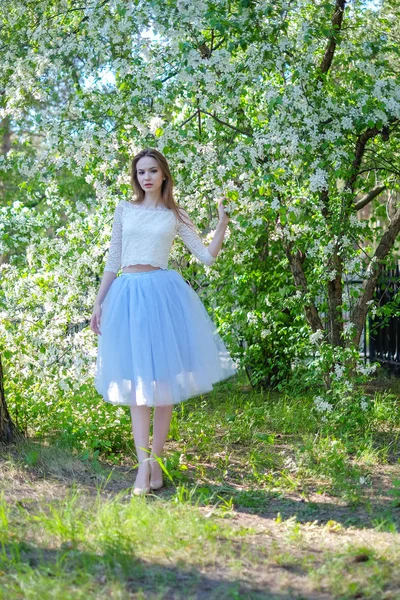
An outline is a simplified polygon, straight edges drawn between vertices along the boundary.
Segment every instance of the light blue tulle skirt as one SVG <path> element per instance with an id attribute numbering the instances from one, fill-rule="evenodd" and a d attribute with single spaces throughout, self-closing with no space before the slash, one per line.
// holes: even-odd
<path id="1" fill-rule="evenodd" d="M 113 281 L 102 304 L 95 381 L 95 388 L 107 402 L 117 405 L 141 405 L 154 406 L 176 404 L 189 398 L 211 391 L 215 383 L 237 374 L 237 369 L 202 302 L 197 294 L 178 272 L 172 269 L 160 269 L 136 273 L 123 273 Z"/>

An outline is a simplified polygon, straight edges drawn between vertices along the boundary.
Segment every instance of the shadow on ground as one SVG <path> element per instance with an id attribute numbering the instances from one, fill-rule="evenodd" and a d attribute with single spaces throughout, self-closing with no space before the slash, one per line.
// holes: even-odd
<path id="1" fill-rule="evenodd" d="M 189 471 L 181 484 L 191 496 L 191 501 L 201 506 L 230 506 L 238 514 L 256 515 L 263 519 L 275 519 L 279 513 L 282 521 L 295 516 L 298 523 L 308 523 L 317 521 L 320 526 L 332 520 L 346 527 L 365 529 L 376 528 L 378 524 L 388 520 L 400 531 L 400 503 L 393 507 L 393 499 L 388 493 L 391 480 L 399 476 L 399 465 L 386 465 L 374 477 L 374 498 L 367 497 L 355 504 L 346 504 L 341 498 L 326 494 L 309 493 L 307 496 L 296 491 L 271 491 L 267 489 L 238 487 L 230 484 L 207 483 L 203 481 L 197 487 L 193 474 Z M 99 493 L 109 498 L 122 493 L 122 501 L 128 500 L 136 474 L 133 460 L 126 465 L 113 466 L 104 461 L 83 461 L 81 457 L 59 447 L 44 447 L 33 440 L 21 445 L 0 446 L 0 488 L 8 501 L 34 502 L 47 495 L 51 498 L 61 497 L 74 485 L 91 497 Z M 171 482 L 166 481 L 166 487 L 148 497 L 149 501 L 160 499 L 168 502 L 178 491 Z M 30 464 L 28 459 L 34 455 L 36 446 L 38 450 L 35 464 Z"/>
<path id="2" fill-rule="evenodd" d="M 199 600 L 225 599 L 274 600 L 304 600 L 305 596 L 295 589 L 295 582 L 284 593 L 277 591 L 266 580 L 253 585 L 232 577 L 227 573 L 213 571 L 212 575 L 206 575 L 197 569 L 166 565 L 143 561 L 131 554 L 124 554 L 116 548 L 105 549 L 103 554 L 83 552 L 75 548 L 64 548 L 56 549 L 35 546 L 25 542 L 3 544 L 3 552 L 0 560 L 3 581 L 11 572 L 12 568 L 7 569 L 7 563 L 12 565 L 16 556 L 24 565 L 24 575 L 34 579 L 39 583 L 41 578 L 48 578 L 53 581 L 62 577 L 68 578 L 68 573 L 74 573 L 72 584 L 79 585 L 79 573 L 84 573 L 85 584 L 89 579 L 91 593 L 102 592 L 102 598 L 107 587 L 117 584 L 129 598 L 141 593 L 146 598 L 156 598 L 171 599 L 189 598 Z M 306 595 L 308 600 L 324 600 L 329 597 L 322 592 L 311 592 Z M 287 566 L 294 576 L 304 573 L 293 573 L 293 567 Z"/>

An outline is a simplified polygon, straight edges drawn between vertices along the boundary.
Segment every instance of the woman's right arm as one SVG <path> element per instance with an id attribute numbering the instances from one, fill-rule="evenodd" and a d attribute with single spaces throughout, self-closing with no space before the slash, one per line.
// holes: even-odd
<path id="1" fill-rule="evenodd" d="M 116 277 L 121 265 L 122 239 L 122 216 L 123 204 L 121 201 L 115 209 L 109 251 L 104 272 L 98 293 L 96 298 L 90 323 L 91 328 L 96 334 L 100 334 L 100 328 L 101 306 L 113 281 Z"/>
<path id="2" fill-rule="evenodd" d="M 100 324 L 102 309 L 101 305 L 106 295 L 108 290 L 116 276 L 116 274 L 112 272 L 105 271 L 103 276 L 90 320 L 90 326 L 93 332 L 98 335 L 101 335 Z"/>
<path id="3" fill-rule="evenodd" d="M 104 271 L 100 286 L 95 302 L 94 306 L 101 306 L 105 298 L 109 288 L 116 277 L 116 273 L 109 271 Z"/>

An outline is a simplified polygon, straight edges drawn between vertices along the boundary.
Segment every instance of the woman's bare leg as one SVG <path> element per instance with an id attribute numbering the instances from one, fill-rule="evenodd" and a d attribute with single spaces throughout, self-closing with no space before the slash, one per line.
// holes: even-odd
<path id="1" fill-rule="evenodd" d="M 149 476 L 150 470 L 149 459 L 149 440 L 150 418 L 150 407 L 146 406 L 131 406 L 132 430 L 139 466 L 138 472 L 135 483 L 135 487 L 144 488 L 149 485 Z"/>
<path id="2" fill-rule="evenodd" d="M 173 411 L 173 405 L 167 405 L 165 406 L 157 406 L 154 408 L 153 429 L 153 433 L 152 454 L 156 457 L 161 457 L 163 452 L 164 445 L 167 438 Z M 156 460 L 152 459 L 151 462 L 151 470 L 152 480 L 155 482 L 162 482 L 162 470 Z"/>

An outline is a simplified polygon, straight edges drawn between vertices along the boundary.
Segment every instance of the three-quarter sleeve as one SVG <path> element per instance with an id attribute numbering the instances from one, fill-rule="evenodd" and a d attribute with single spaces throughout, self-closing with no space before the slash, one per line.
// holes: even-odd
<path id="1" fill-rule="evenodd" d="M 113 221 L 111 238 L 108 255 L 106 262 L 104 271 L 109 271 L 117 274 L 121 266 L 122 238 L 122 218 L 123 204 L 121 201 L 115 209 Z"/>
<path id="2" fill-rule="evenodd" d="M 194 225 L 186 211 L 180 209 L 182 215 L 186 222 L 185 224 L 178 220 L 177 234 L 179 234 L 185 245 L 189 250 L 198 260 L 207 265 L 210 266 L 216 261 L 216 257 L 212 256 L 204 244 Z"/>

